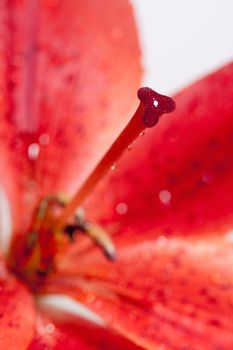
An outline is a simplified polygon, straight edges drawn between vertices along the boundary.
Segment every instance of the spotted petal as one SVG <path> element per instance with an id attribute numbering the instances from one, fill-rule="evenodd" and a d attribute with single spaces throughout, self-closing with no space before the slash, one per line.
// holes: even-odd
<path id="1" fill-rule="evenodd" d="M 67 293 L 74 298 L 80 300 L 101 316 L 113 329 L 146 349 L 156 349 L 160 347 L 173 350 L 187 349 L 202 350 L 232 350 L 233 338 L 233 303 L 232 298 L 233 282 L 233 245 L 221 238 L 209 236 L 203 239 L 194 238 L 178 238 L 150 240 L 140 243 L 122 244 L 119 250 L 118 260 L 114 263 L 108 262 L 103 258 L 101 259 L 99 252 L 89 254 L 78 261 L 75 270 L 67 261 L 62 262 L 60 267 L 61 273 L 48 281 L 47 292 Z"/>
<path id="2" fill-rule="evenodd" d="M 23 230 L 40 195 L 60 191 L 68 193 L 76 188 L 124 125 L 135 102 L 134 94 L 138 84 L 141 71 L 139 63 L 139 52 L 136 31 L 131 8 L 127 1 L 122 0 L 114 2 L 96 0 L 89 2 L 82 0 L 59 1 L 41 0 L 10 1 L 2 0 L 0 6 L 0 31 L 1 35 L 0 60 L 0 101 L 1 121 L 0 125 L 1 149 L 0 161 L 2 182 L 8 193 L 14 215 L 14 225 Z"/>
<path id="3" fill-rule="evenodd" d="M 225 232 L 231 229 L 233 224 L 232 207 L 233 188 L 232 183 L 233 170 L 232 161 L 233 137 L 233 64 L 231 63 L 187 88 L 174 97 L 177 108 L 175 112 L 164 116 L 153 130 L 148 130 L 128 154 L 123 157 L 115 171 L 98 188 L 93 194 L 89 205 L 88 212 L 97 221 L 102 222 L 107 231 L 117 235 L 122 233 L 124 237 L 139 234 L 144 240 L 144 232 L 150 230 L 154 236 L 176 234 L 186 235 L 201 232 Z"/>
<path id="4" fill-rule="evenodd" d="M 231 239 L 232 217 L 232 143 L 233 121 L 232 117 L 233 105 L 233 63 L 193 85 L 176 96 L 177 112 L 163 118 L 155 130 L 151 130 L 120 163 L 117 170 L 96 191 L 87 208 L 87 213 L 100 222 L 106 230 L 115 235 L 114 239 L 117 246 L 118 257 L 115 263 L 107 263 L 104 257 L 86 242 L 80 240 L 60 262 L 58 268 L 59 274 L 51 277 L 43 292 L 64 292 L 80 300 L 98 313 L 116 330 L 147 349 L 153 349 L 162 345 L 166 349 L 213 349 L 230 350 L 233 344 L 232 313 L 232 252 L 232 243 L 225 241 Z M 137 156 L 133 158 L 133 151 Z"/>
<path id="5" fill-rule="evenodd" d="M 73 350 L 77 349 L 82 350 L 93 350 L 97 349 L 114 350 L 120 349 L 131 350 L 140 350 L 141 348 L 135 345 L 126 339 L 104 327 L 98 326 L 79 318 L 63 312 L 62 314 L 54 310 L 47 310 L 41 315 L 37 316 L 36 332 L 33 340 L 28 349 L 29 350 L 44 350 L 48 349 L 53 350 L 63 350 L 61 349 Z"/>
<path id="6" fill-rule="evenodd" d="M 34 330 L 35 313 L 33 299 L 28 290 L 12 276 L 6 271 L 7 270 L 1 257 L 0 264 L 0 349 L 11 349 L 24 350 L 30 343 L 33 336 Z"/>

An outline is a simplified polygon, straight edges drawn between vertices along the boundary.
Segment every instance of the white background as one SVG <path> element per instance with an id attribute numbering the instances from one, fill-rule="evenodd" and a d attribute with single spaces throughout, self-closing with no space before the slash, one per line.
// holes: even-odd
<path id="1" fill-rule="evenodd" d="M 136 11 L 136 15 L 140 31 L 141 42 L 145 70 L 144 83 L 164 93 L 169 93 L 174 92 L 195 79 L 229 61 L 233 58 L 233 0 L 131 0 Z"/>

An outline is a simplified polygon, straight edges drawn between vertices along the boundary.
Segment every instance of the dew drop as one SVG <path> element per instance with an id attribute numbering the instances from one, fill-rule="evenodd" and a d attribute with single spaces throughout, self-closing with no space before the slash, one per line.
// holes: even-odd
<path id="1" fill-rule="evenodd" d="M 161 202 L 165 205 L 168 205 L 170 203 L 171 199 L 171 195 L 170 191 L 166 190 L 161 190 L 159 193 L 159 198 Z"/>
<path id="2" fill-rule="evenodd" d="M 143 131 L 138 135 L 140 136 L 144 136 L 145 135 L 145 131 Z"/>
<path id="3" fill-rule="evenodd" d="M 115 163 L 111 165 L 110 169 L 113 171 L 116 169 L 116 163 Z"/>
<path id="4" fill-rule="evenodd" d="M 54 332 L 55 331 L 55 327 L 54 324 L 50 323 L 48 324 L 47 324 L 45 328 L 46 332 L 46 333 L 50 334 Z"/>
<path id="5" fill-rule="evenodd" d="M 48 134 L 46 133 L 44 133 L 40 135 L 39 139 L 39 143 L 42 145 L 48 145 L 50 140 L 50 138 Z"/>
<path id="6" fill-rule="evenodd" d="M 33 143 L 29 145 L 28 148 L 28 155 L 29 159 L 30 159 L 34 160 L 38 158 L 40 150 L 40 147 L 38 143 Z"/>
<path id="7" fill-rule="evenodd" d="M 137 142 L 135 140 L 127 146 L 127 150 L 130 151 L 135 144 Z"/>
<path id="8" fill-rule="evenodd" d="M 128 207 L 126 203 L 120 202 L 122 203 L 118 203 L 116 206 L 116 212 L 121 215 L 126 214 L 128 210 Z"/>
<path id="9" fill-rule="evenodd" d="M 154 99 L 153 104 L 156 108 L 158 106 L 158 102 L 159 101 L 155 100 Z"/>

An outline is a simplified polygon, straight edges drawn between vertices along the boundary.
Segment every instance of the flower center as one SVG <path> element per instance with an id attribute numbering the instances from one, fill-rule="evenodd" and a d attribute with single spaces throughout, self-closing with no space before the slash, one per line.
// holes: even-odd
<path id="1" fill-rule="evenodd" d="M 50 271 L 55 270 L 55 259 L 59 249 L 63 249 L 71 241 L 75 240 L 75 235 L 79 233 L 84 234 L 91 238 L 103 251 L 109 259 L 115 259 L 115 247 L 109 235 L 99 225 L 87 221 L 81 211 L 81 206 L 97 184 L 114 165 L 126 150 L 129 149 L 137 137 L 143 133 L 145 128 L 155 126 L 162 114 L 172 112 L 175 108 L 175 103 L 171 98 L 159 94 L 149 88 L 142 88 L 138 90 L 139 105 L 131 120 L 83 184 L 70 201 L 58 196 L 53 196 L 42 199 L 35 213 L 32 225 L 25 239 L 15 242 L 10 253 L 10 266 L 18 276 L 29 284 L 33 289 L 37 288 L 38 284 L 42 283 Z"/>

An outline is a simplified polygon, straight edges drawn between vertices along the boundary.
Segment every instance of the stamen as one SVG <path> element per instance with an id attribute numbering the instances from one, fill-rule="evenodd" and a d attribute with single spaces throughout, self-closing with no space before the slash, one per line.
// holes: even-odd
<path id="1" fill-rule="evenodd" d="M 74 241 L 74 237 L 76 233 L 82 232 L 83 233 L 91 239 L 95 244 L 99 246 L 107 257 L 108 259 L 113 260 L 115 259 L 116 255 L 116 249 L 113 242 L 111 238 L 105 230 L 100 226 L 96 224 L 94 224 L 90 222 L 85 222 L 85 224 L 83 225 L 76 224 L 71 225 L 67 225 L 63 231 L 67 234 L 71 241 Z"/>
<path id="2" fill-rule="evenodd" d="M 56 229 L 62 228 L 72 214 L 83 202 L 97 184 L 111 168 L 115 167 L 116 162 L 121 156 L 125 150 L 129 148 L 137 137 L 142 134 L 145 128 L 149 128 L 155 126 L 158 122 L 159 119 L 162 114 L 172 112 L 175 108 L 175 102 L 169 97 L 161 95 L 149 88 L 145 87 L 139 89 L 137 94 L 140 101 L 140 103 L 134 115 L 128 124 L 95 168 L 69 203 L 65 207 L 61 215 L 56 224 Z"/>

